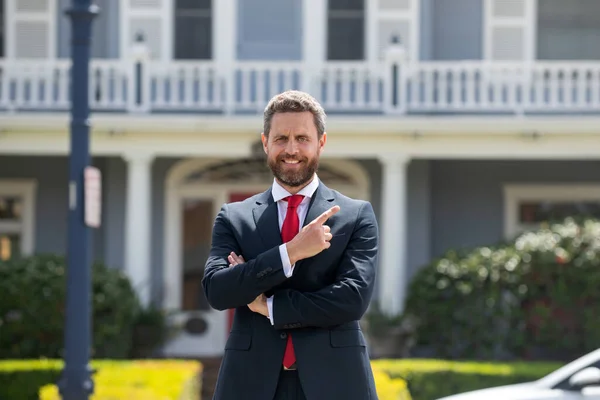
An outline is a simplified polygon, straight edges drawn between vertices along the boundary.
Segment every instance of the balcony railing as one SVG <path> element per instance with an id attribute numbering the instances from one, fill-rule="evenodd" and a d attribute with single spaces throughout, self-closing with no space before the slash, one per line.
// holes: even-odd
<path id="1" fill-rule="evenodd" d="M 165 63 L 142 58 L 129 60 L 92 60 L 90 68 L 90 106 L 95 111 L 141 113 L 215 113 L 228 114 L 262 112 L 266 103 L 274 94 L 287 89 L 307 90 L 320 100 L 327 112 L 406 115 L 413 114 L 494 113 L 530 114 L 535 113 L 600 113 L 600 63 L 589 62 L 571 63 L 556 62 L 502 63 L 479 61 L 457 62 L 409 62 L 404 59 L 401 52 L 391 53 L 377 64 L 362 62 L 327 62 L 320 66 L 291 62 L 238 62 L 226 66 L 211 62 L 176 61 Z M 0 60 L 0 110 L 12 112 L 25 111 L 67 111 L 70 103 L 70 60 L 44 61 Z"/>

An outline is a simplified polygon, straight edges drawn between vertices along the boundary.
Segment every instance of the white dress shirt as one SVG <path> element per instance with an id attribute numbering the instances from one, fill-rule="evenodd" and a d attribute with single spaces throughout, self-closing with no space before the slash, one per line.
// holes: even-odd
<path id="1" fill-rule="evenodd" d="M 302 229 L 308 210 L 311 199 L 319 184 L 319 179 L 315 173 L 312 181 L 296 194 L 305 196 L 297 208 L 297 212 L 299 220 L 299 227 Z M 287 202 L 285 198 L 292 195 L 285 189 L 274 179 L 272 190 L 272 196 L 278 207 L 278 213 L 279 229 L 281 231 L 287 212 Z M 279 247 L 284 272 L 287 278 L 292 276 L 294 268 L 290 261 L 285 243 Z M 272 296 L 267 299 L 267 304 L 270 322 L 273 324 L 273 298 Z"/>

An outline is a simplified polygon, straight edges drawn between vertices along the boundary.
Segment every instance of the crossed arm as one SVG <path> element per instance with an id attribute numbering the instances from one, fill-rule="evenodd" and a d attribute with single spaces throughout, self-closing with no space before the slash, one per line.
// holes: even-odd
<path id="1" fill-rule="evenodd" d="M 364 203 L 359 212 L 355 227 L 347 247 L 338 266 L 334 283 L 314 292 L 303 292 L 292 289 L 277 290 L 274 294 L 273 305 L 273 320 L 275 329 L 287 329 L 307 327 L 329 327 L 360 319 L 366 310 L 371 299 L 375 280 L 378 248 L 378 227 L 371 203 Z"/>
<path id="2" fill-rule="evenodd" d="M 260 295 L 286 280 L 278 246 L 270 249 L 259 255 L 255 259 L 230 267 L 227 258 L 233 250 L 238 255 L 240 250 L 227 216 L 227 205 L 224 205 L 217 216 L 213 230 L 212 241 L 213 245 L 206 263 L 204 276 L 202 282 L 203 287 L 208 303 L 217 310 L 224 310 L 244 306 L 251 303 Z"/>
<path id="3" fill-rule="evenodd" d="M 315 292 L 303 292 L 291 289 L 276 290 L 273 299 L 273 311 L 272 320 L 276 329 L 287 329 L 311 326 L 316 327 L 329 327 L 360 319 L 366 310 L 372 296 L 376 267 L 378 247 L 378 227 L 371 203 L 364 203 L 358 214 L 354 230 L 338 267 L 334 283 Z M 233 249 L 238 254 L 237 244 L 225 217 L 227 209 L 223 208 L 216 220 L 213 237 L 214 246 L 207 263 L 203 284 L 207 299 L 213 307 L 220 310 L 251 304 L 265 292 L 287 279 L 283 271 L 281 258 L 277 247 L 266 251 L 253 260 L 234 263 L 230 268 L 227 259 Z"/>

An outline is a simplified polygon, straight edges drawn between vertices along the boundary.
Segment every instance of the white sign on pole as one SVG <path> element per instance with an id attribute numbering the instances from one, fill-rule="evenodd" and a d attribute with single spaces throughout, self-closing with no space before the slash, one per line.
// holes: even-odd
<path id="1" fill-rule="evenodd" d="M 84 173 L 84 204 L 85 224 L 90 227 L 97 228 L 101 226 L 101 199 L 102 195 L 101 180 L 101 173 L 98 168 L 91 166 L 86 166 Z"/>

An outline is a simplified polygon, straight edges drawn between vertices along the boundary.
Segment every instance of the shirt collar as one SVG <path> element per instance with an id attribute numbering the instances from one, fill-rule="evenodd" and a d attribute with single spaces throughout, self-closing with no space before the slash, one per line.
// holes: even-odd
<path id="1" fill-rule="evenodd" d="M 311 182 L 298 192 L 297 194 L 305 196 L 305 198 L 311 198 L 318 187 L 319 183 L 318 176 L 315 174 Z M 284 189 L 274 178 L 272 190 L 272 195 L 275 202 L 277 202 L 291 195 L 286 189 Z"/>

